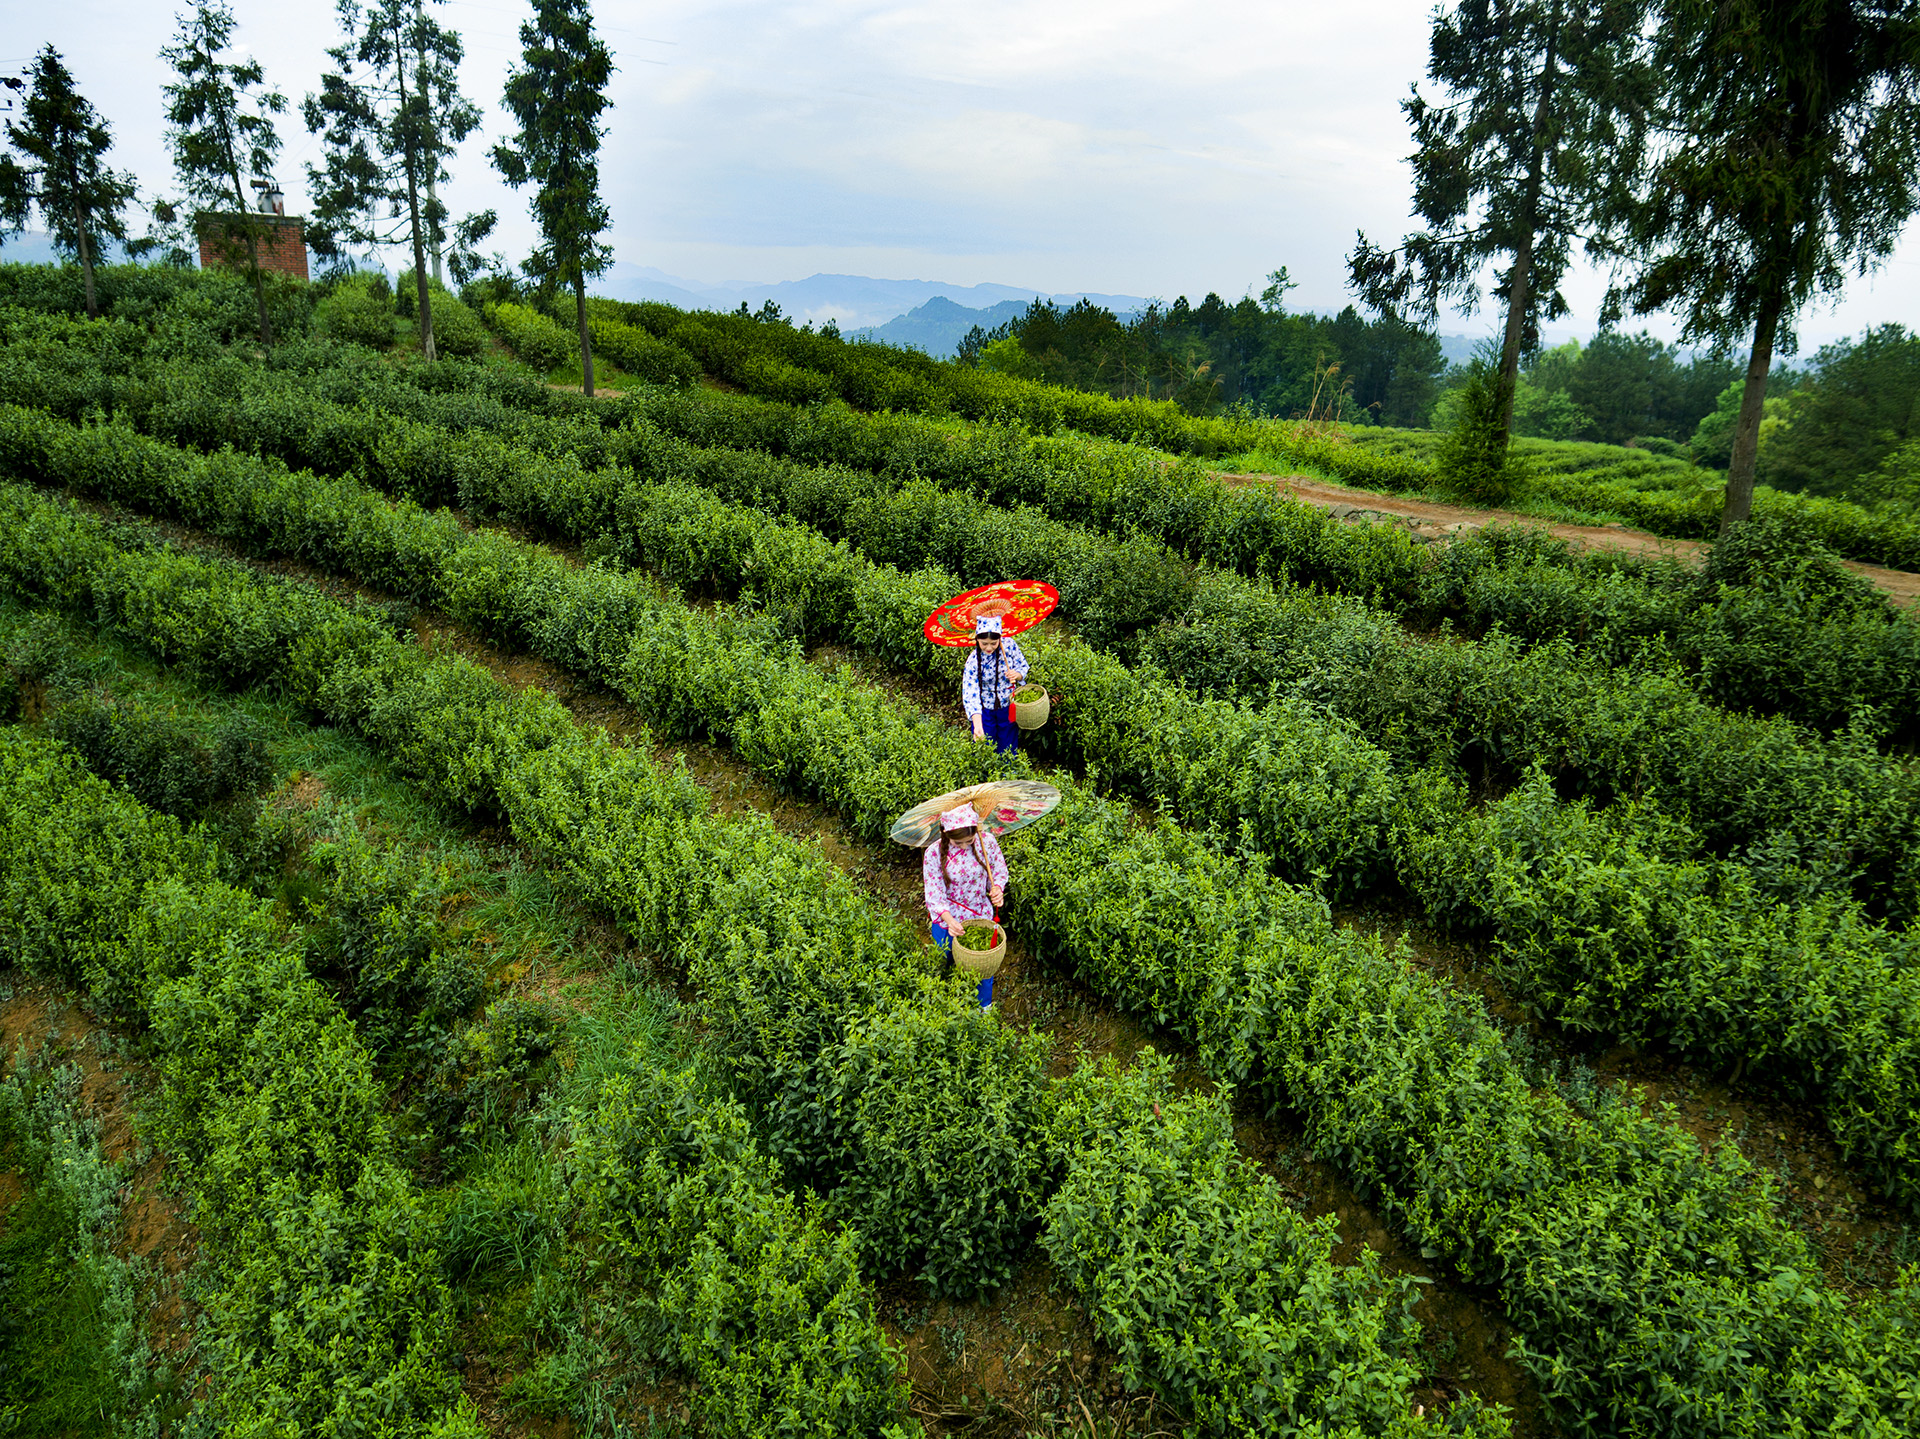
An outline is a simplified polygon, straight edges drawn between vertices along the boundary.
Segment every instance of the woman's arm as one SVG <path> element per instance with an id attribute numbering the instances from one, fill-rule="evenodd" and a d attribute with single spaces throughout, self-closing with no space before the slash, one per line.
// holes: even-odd
<path id="1" fill-rule="evenodd" d="M 1015 684 L 1020 683 L 1029 671 L 1029 665 L 1017 641 L 1009 635 L 1002 640 L 1005 668 Z"/>
<path id="2" fill-rule="evenodd" d="M 982 706 L 976 650 L 969 654 L 963 667 L 962 684 L 962 701 L 976 739 L 983 738 Z"/>

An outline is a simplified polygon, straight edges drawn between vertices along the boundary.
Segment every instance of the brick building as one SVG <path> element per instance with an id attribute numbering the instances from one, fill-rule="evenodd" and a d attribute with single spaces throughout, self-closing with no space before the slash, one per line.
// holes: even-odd
<path id="1" fill-rule="evenodd" d="M 259 260 L 263 270 L 291 274 L 304 281 L 310 278 L 302 217 L 265 213 L 228 214 L 202 212 L 196 216 L 196 229 L 199 245 L 199 263 L 203 269 L 222 263 L 223 254 L 237 254 L 242 264 L 246 253 L 245 226 L 257 227 Z"/>

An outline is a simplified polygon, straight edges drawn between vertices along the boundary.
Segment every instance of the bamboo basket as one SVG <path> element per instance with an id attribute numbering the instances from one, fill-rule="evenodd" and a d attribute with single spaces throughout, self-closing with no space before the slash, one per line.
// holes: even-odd
<path id="1" fill-rule="evenodd" d="M 1035 685 L 1041 692 L 1038 699 L 1014 705 L 1015 722 L 1022 730 L 1033 730 L 1044 726 L 1050 714 L 1050 698 L 1044 687 Z"/>
<path id="2" fill-rule="evenodd" d="M 959 936 L 953 937 L 951 948 L 953 959 L 959 967 L 982 979 L 994 976 L 1000 970 L 1006 947 L 1005 928 L 996 921 L 994 927 L 996 942 L 991 948 L 984 950 L 969 949 L 962 944 Z"/>

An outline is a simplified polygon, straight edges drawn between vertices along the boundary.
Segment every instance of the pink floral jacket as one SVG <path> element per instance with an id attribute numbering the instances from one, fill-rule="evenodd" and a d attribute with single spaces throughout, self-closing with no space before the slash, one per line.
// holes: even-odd
<path id="1" fill-rule="evenodd" d="M 988 863 L 983 867 L 971 844 L 948 843 L 945 870 L 942 874 L 940 841 L 927 845 L 923 859 L 924 897 L 931 921 L 944 912 L 951 912 L 957 921 L 994 918 L 989 888 L 995 883 L 1004 889 L 1009 877 L 1004 855 L 994 837 L 983 830 L 978 837 Z"/>

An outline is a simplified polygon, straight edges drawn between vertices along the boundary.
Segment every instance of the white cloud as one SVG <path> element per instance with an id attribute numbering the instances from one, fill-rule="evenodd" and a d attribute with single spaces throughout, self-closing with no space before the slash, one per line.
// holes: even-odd
<path id="1" fill-rule="evenodd" d="M 1294 303 L 1326 309 L 1346 304 L 1344 257 L 1357 229 L 1389 242 L 1407 229 L 1409 136 L 1398 103 L 1425 68 L 1429 0 L 1353 0 L 1341 6 L 1225 0 L 1206 9 L 1167 0 L 772 0 L 687 7 L 642 0 L 601 0 L 597 22 L 617 58 L 602 176 L 621 259 L 700 279 L 780 280 L 825 271 L 1152 295 L 1240 295 L 1279 263 L 1301 281 Z M 116 130 L 116 159 L 150 190 L 171 187 L 159 113 L 173 9 L 143 0 L 68 0 L 57 6 L 0 0 L 0 59 L 16 66 L 51 39 Z M 466 40 L 463 87 L 484 109 L 485 128 L 463 147 L 443 196 L 456 213 L 490 206 L 501 213 L 501 247 L 517 257 L 534 243 L 524 195 L 504 189 L 484 158 L 509 121 L 497 102 L 526 8 L 509 0 L 457 0 L 434 11 Z M 296 107 L 281 123 L 290 209 L 306 204 L 301 163 L 319 154 L 296 114 L 339 40 L 332 8 L 236 0 L 239 36 Z M 1810 344 L 1876 321 L 1920 315 L 1920 239 L 1910 234 L 1892 267 L 1852 286 L 1838 312 L 1811 311 L 1801 325 Z M 1572 277 L 1576 330 L 1589 330 L 1602 285 L 1589 273 Z"/>

